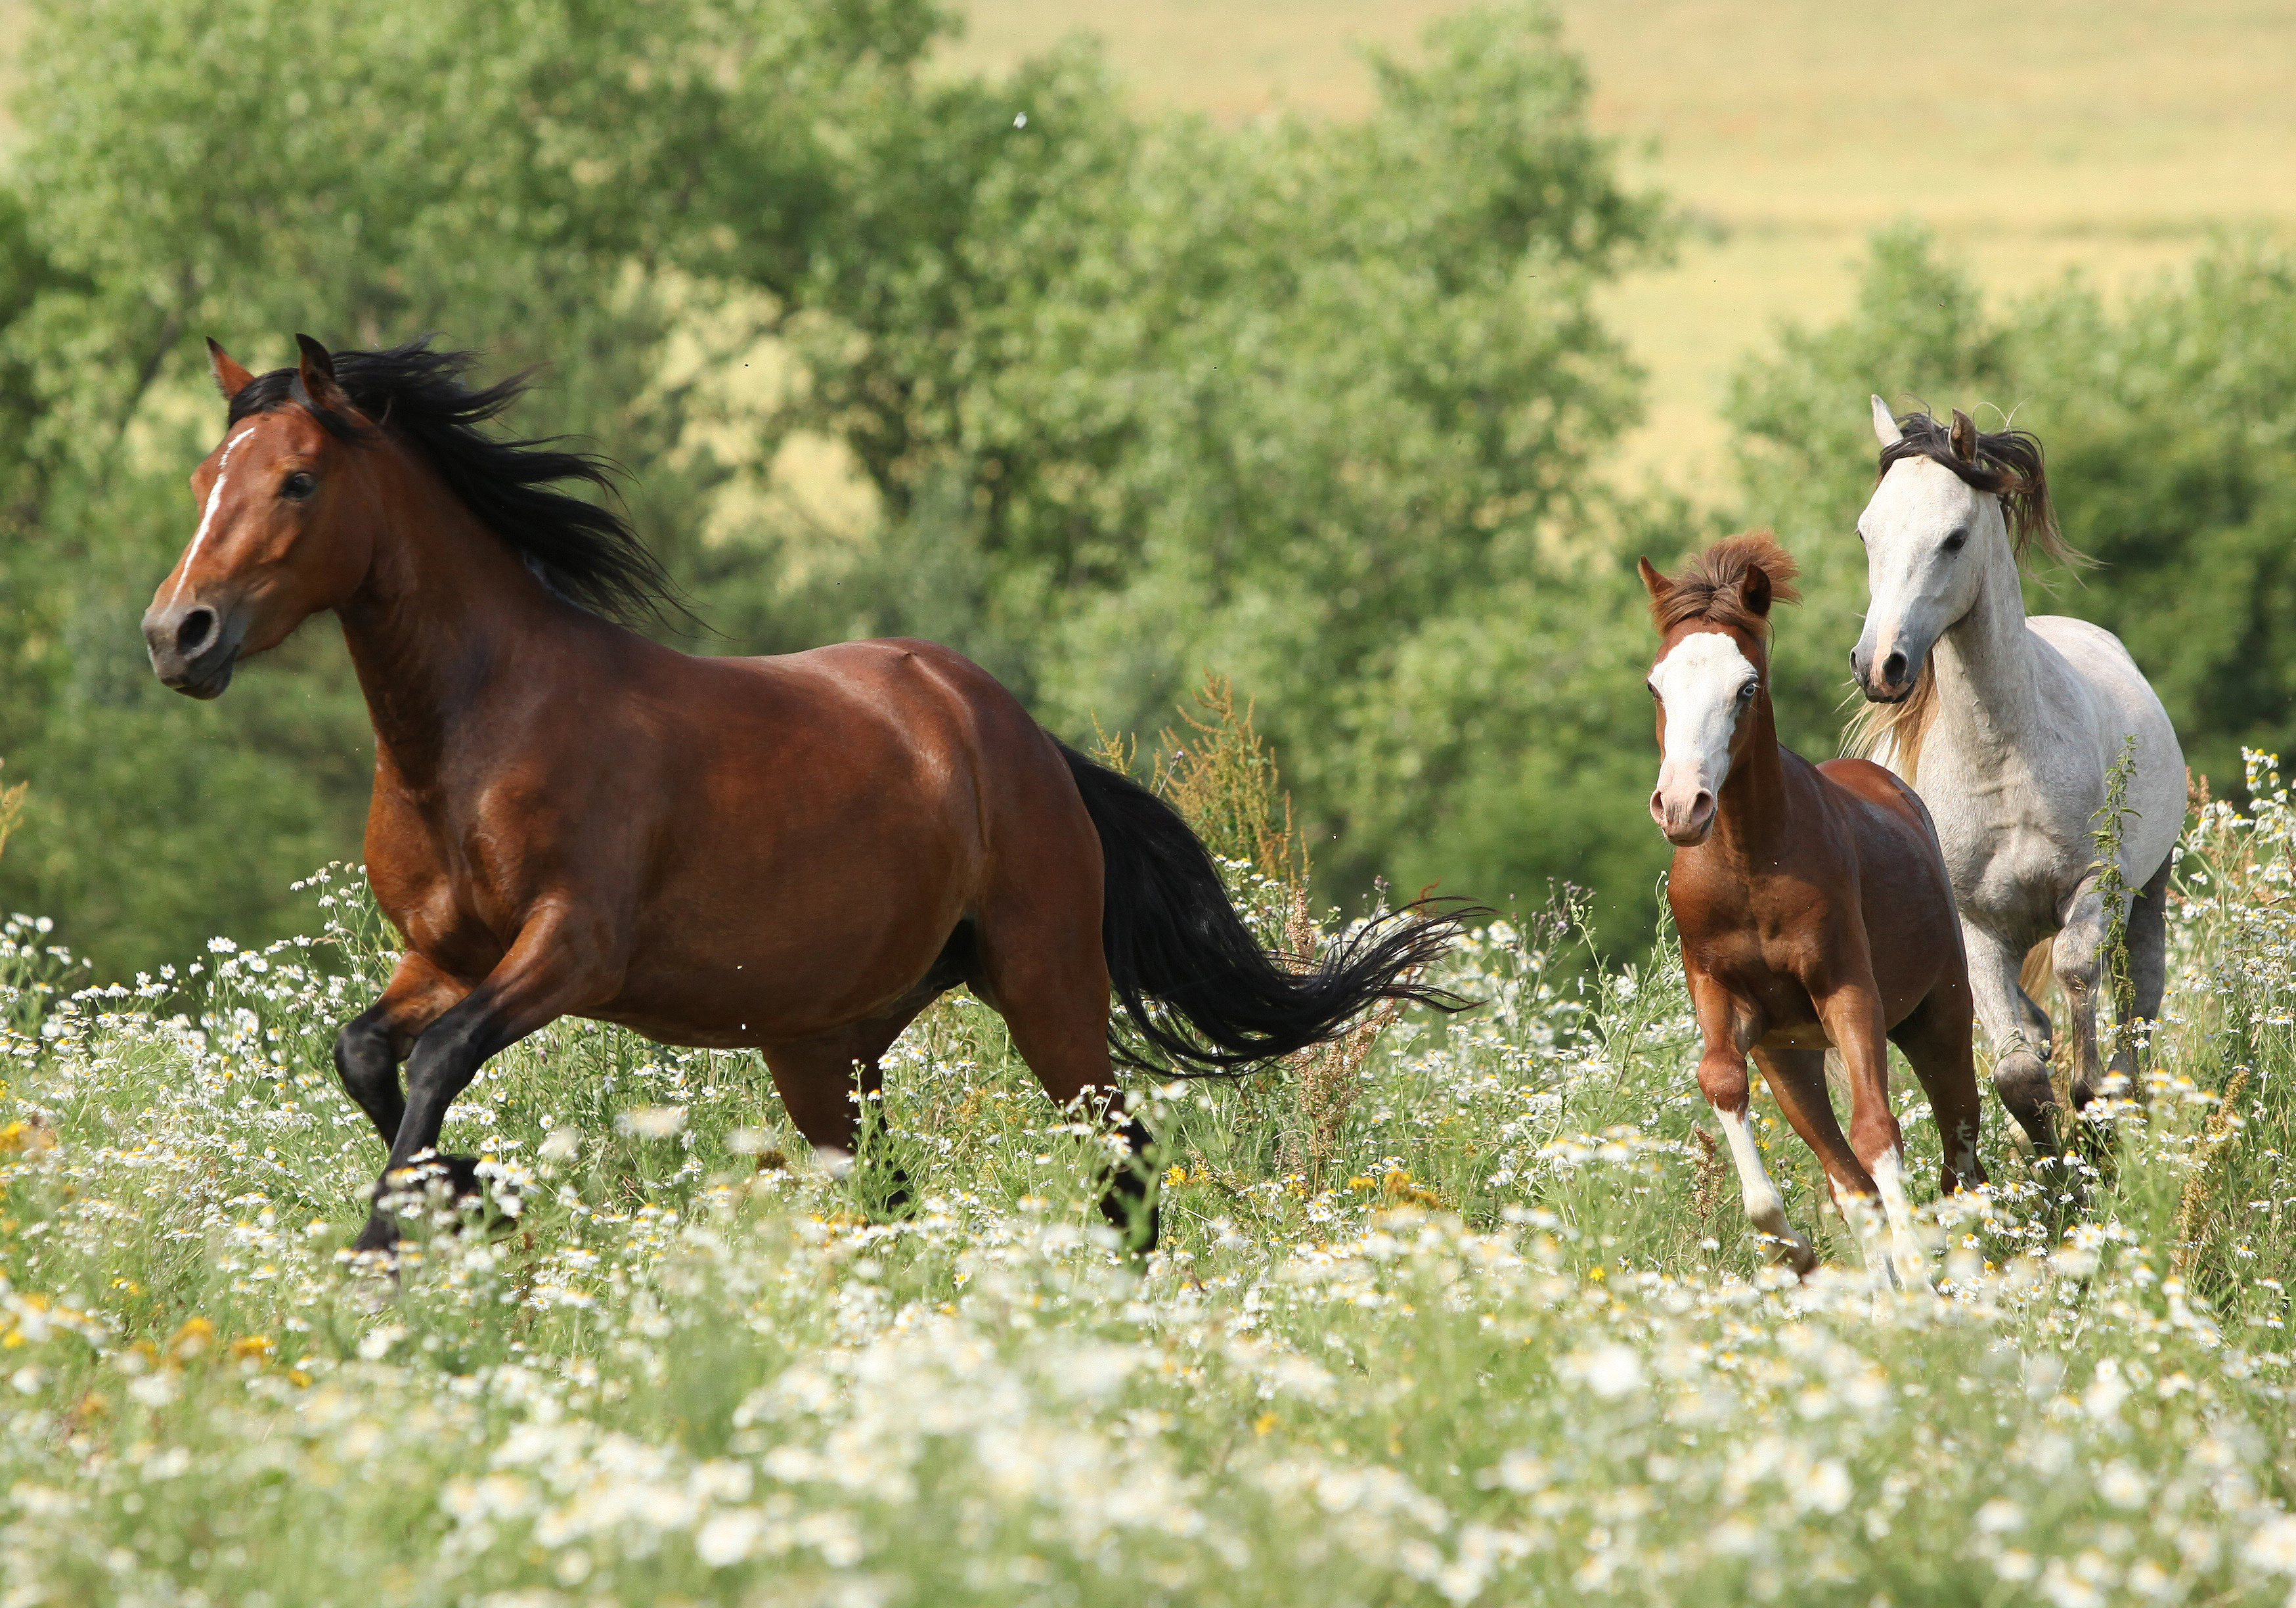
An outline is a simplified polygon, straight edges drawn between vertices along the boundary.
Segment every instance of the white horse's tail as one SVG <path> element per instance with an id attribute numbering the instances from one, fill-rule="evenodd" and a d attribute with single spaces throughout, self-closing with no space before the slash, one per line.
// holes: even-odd
<path id="1" fill-rule="evenodd" d="M 2025 996 L 2046 1012 L 2046 992 L 2055 984 L 2053 960 L 2054 940 L 2054 937 L 2044 939 L 2029 950 L 2021 965 L 2019 984 Z"/>

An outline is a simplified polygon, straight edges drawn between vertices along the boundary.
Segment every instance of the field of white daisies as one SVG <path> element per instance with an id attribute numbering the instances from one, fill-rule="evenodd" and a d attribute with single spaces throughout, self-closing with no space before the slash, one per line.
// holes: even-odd
<path id="1" fill-rule="evenodd" d="M 1232 1083 L 1138 1083 L 1163 1150 L 1164 1247 L 1143 1266 L 1118 1253 L 1091 1204 L 1096 1134 L 1051 1110 L 983 1005 L 950 997 L 898 1047 L 865 1165 L 841 1181 L 814 1167 L 753 1055 L 670 1052 L 617 1030 L 568 1020 L 496 1058 L 454 1109 L 446 1143 L 488 1158 L 492 1219 L 430 1224 L 393 1278 L 347 1257 L 381 1147 L 337 1086 L 327 1047 L 386 969 L 390 940 L 350 868 L 316 877 L 311 936 L 256 953 L 228 943 L 141 987 L 87 989 L 29 917 L 7 924 L 0 997 L 0 1608 L 38 1604 L 1117 1604 L 1938 1603 L 2284 1602 L 2296 1573 L 2296 1418 L 2284 1277 L 2296 1233 L 2296 809 L 2259 758 L 2251 809 L 2201 808 L 2177 877 L 2172 982 L 2146 1087 L 2090 1114 L 2083 1178 L 2037 1175 L 1988 1095 L 1988 1191 L 1930 1208 L 1931 1288 L 1875 1290 L 1798 1141 L 1766 1120 L 1769 1161 L 1829 1259 L 1806 1284 L 1767 1269 L 1691 1077 L 1696 1056 L 1675 962 L 1604 972 L 1562 919 L 1483 931 L 1441 978 L 1480 1008 L 1379 1021 L 1331 1052 Z M 1900 1078 L 1916 1178 L 1935 1180 L 1935 1131 Z M 1238 861 L 1238 875 L 1282 942 L 1284 895 Z M 886 1221 L 884 1159 L 915 1180 L 918 1210 Z"/>

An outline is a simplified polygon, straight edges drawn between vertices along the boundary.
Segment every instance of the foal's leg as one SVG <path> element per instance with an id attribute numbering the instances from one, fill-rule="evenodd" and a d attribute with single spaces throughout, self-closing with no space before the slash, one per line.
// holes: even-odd
<path id="1" fill-rule="evenodd" d="M 1877 994 L 1869 982 L 1843 986 L 1816 1002 L 1820 1019 L 1842 1061 L 1851 1096 L 1849 1145 L 1859 1165 L 1855 1170 L 1827 1166 L 1839 1207 L 1858 1232 L 1870 1263 L 1878 1259 L 1894 1284 L 1917 1276 L 1922 1256 L 1912 1232 L 1912 1213 L 1904 1185 L 1902 1134 L 1889 1099 L 1886 1025 Z M 1877 1199 L 1891 1240 L 1891 1252 L 1876 1257 L 1878 1247 L 1870 1243 L 1870 1209 Z"/>
<path id="2" fill-rule="evenodd" d="M 1940 1189 L 1948 1194 L 1986 1181 L 1977 1148 L 1981 1122 L 1981 1103 L 1975 1080 L 1972 1046 L 1972 1021 L 1969 991 L 1964 981 L 1956 976 L 1943 980 L 1890 1035 L 1906 1057 L 1927 1097 L 1940 1136 L 1942 1153 Z"/>
<path id="3" fill-rule="evenodd" d="M 423 1031 L 469 992 L 411 950 L 402 955 L 387 986 L 373 1005 L 342 1028 L 334 1044 L 334 1062 L 345 1090 L 375 1126 L 387 1147 L 395 1141 L 406 1109 L 397 1071 Z"/>
<path id="4" fill-rule="evenodd" d="M 1759 1048 L 1753 1053 L 1786 1120 L 1821 1163 L 1834 1205 L 1860 1240 L 1861 1253 L 1873 1260 L 1875 1251 L 1866 1243 L 1871 1215 L 1882 1197 L 1873 1176 L 1841 1129 L 1827 1093 L 1824 1051 Z"/>
<path id="5" fill-rule="evenodd" d="M 1743 1206 L 1751 1224 L 1767 1239 L 1766 1254 L 1773 1262 L 1784 1262 L 1805 1276 L 1817 1266 L 1813 1245 L 1791 1225 L 1782 1194 L 1768 1175 L 1750 1125 L 1750 1083 L 1746 1068 L 1747 1048 L 1753 1029 L 1730 992 L 1697 972 L 1689 971 L 1688 981 L 1703 1047 L 1697 1071 L 1698 1084 L 1720 1124 L 1741 1184 Z M 1758 1050 L 1755 1054 L 1776 1091 L 1775 1054 Z"/>
<path id="6" fill-rule="evenodd" d="M 420 1035 L 408 1059 L 405 1107 L 378 1189 L 378 1201 L 355 1249 L 386 1250 L 400 1237 L 397 1222 L 381 1206 L 381 1196 L 418 1156 L 434 1152 L 447 1109 L 488 1058 L 560 1016 L 611 997 L 612 939 L 602 922 L 574 919 L 560 909 L 537 912 L 492 973 Z M 475 1194 L 475 1161 L 471 1157 L 442 1157 L 458 1199 Z"/>
<path id="7" fill-rule="evenodd" d="M 1698 1081 L 1722 1128 L 1741 1183 L 1742 1202 L 1749 1220 L 1767 1240 L 1766 1255 L 1805 1276 L 1816 1268 L 1817 1261 L 1813 1244 L 1792 1226 L 1781 1192 L 1768 1175 L 1750 1125 L 1750 1082 L 1746 1070 L 1746 1053 L 1733 1041 L 1717 1045 L 1710 1036 L 1698 1067 Z M 1773 1068 L 1779 1053 L 1755 1051 L 1775 1094 L 1779 1078 Z"/>
<path id="8" fill-rule="evenodd" d="M 1977 1019 L 1984 1026 L 1995 1059 L 1992 1081 L 2004 1106 L 2019 1123 L 2039 1154 L 2053 1157 L 2061 1152 L 2055 1120 L 2057 1108 L 2047 1064 L 2051 1051 L 2051 1026 L 2046 1013 L 2022 992 L 2020 979 L 2025 948 L 2005 939 L 1965 918 L 1962 923 L 1971 992 Z"/>
<path id="9" fill-rule="evenodd" d="M 2172 857 L 2165 858 L 2133 902 L 2126 922 L 2126 939 L 2135 1019 L 2148 1026 L 2157 1019 L 2166 981 L 2166 903 Z M 2110 1066 L 2130 1079 L 2130 1095 L 2137 1095 L 2138 1056 L 2136 1032 L 2125 1034 Z"/>

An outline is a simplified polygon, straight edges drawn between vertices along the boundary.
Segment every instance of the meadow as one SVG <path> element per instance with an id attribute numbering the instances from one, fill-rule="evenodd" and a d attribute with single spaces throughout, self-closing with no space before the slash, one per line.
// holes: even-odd
<path id="1" fill-rule="evenodd" d="M 1877 1288 L 1784 1127 L 1760 1120 L 1770 1164 L 1827 1263 L 1804 1284 L 1769 1267 L 1751 1236 L 1689 1075 L 1696 1054 L 1673 958 L 1613 972 L 1590 964 L 1570 908 L 1478 932 L 1442 973 L 1476 1008 L 1380 1022 L 1336 1048 L 1233 1081 L 1136 1083 L 1160 1142 L 1166 1240 L 1143 1265 L 1118 1252 L 1090 1202 L 1098 1132 L 1049 1108 L 982 1005 L 949 997 L 897 1046 L 862 1167 L 840 1182 L 812 1164 L 750 1054 L 669 1052 L 613 1029 L 565 1020 L 498 1057 L 454 1110 L 446 1141 L 486 1156 L 489 1208 L 458 1222 L 433 1197 L 396 1277 L 346 1251 L 378 1147 L 326 1064 L 332 1028 L 377 986 L 390 945 L 353 866 L 312 877 L 308 935 L 92 990 L 29 918 L 7 924 L 0 1131 L 0 1482 L 8 1604 L 1215 1604 L 2282 1602 L 2296 1580 L 2296 1373 L 2283 1272 L 2296 1244 L 2296 806 L 2260 754 L 2250 808 L 2200 807 L 2178 863 L 2172 983 L 2144 1089 L 2090 1109 L 2079 1177 L 2027 1164 L 1988 1111 L 1986 1190 L 1923 1207 L 1932 1287 Z M 1304 933 L 1289 866 L 1237 856 L 1228 869 L 1271 941 Z M 1900 1096 L 1916 1180 L 1935 1176 L 1935 1141 L 1916 1098 Z M 889 1158 L 919 1185 L 914 1216 L 882 1213 Z"/>

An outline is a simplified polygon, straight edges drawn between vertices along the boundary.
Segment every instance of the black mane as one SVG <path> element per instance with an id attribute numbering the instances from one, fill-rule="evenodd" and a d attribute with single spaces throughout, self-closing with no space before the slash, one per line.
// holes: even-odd
<path id="1" fill-rule="evenodd" d="M 1925 457 L 1944 465 L 1971 488 L 1998 496 L 2016 555 L 2021 560 L 2035 542 L 2050 555 L 2069 565 L 2089 562 L 2063 539 L 2056 522 L 2047 485 L 2044 453 L 2039 439 L 2029 431 L 2010 428 L 1990 432 L 1974 431 L 1975 455 L 1964 458 L 1955 449 L 1951 426 L 1923 410 L 1896 417 L 1902 439 L 1881 450 L 1877 470 L 1877 484 L 1894 464 L 1912 457 Z"/>
<path id="2" fill-rule="evenodd" d="M 561 447 L 562 438 L 503 439 L 481 429 L 504 413 L 525 391 L 529 376 L 521 373 L 479 391 L 467 388 L 461 378 L 480 354 L 432 350 L 424 336 L 399 346 L 374 351 L 340 350 L 332 354 L 336 381 L 372 426 L 313 402 L 294 367 L 273 370 L 250 381 L 230 402 L 229 423 L 295 402 L 340 440 L 365 446 L 385 427 L 415 447 L 479 520 L 518 551 L 556 593 L 595 612 L 632 625 L 688 612 L 665 569 L 625 521 L 607 507 L 548 488 L 554 482 L 578 481 L 611 491 L 619 471 L 600 455 Z"/>

